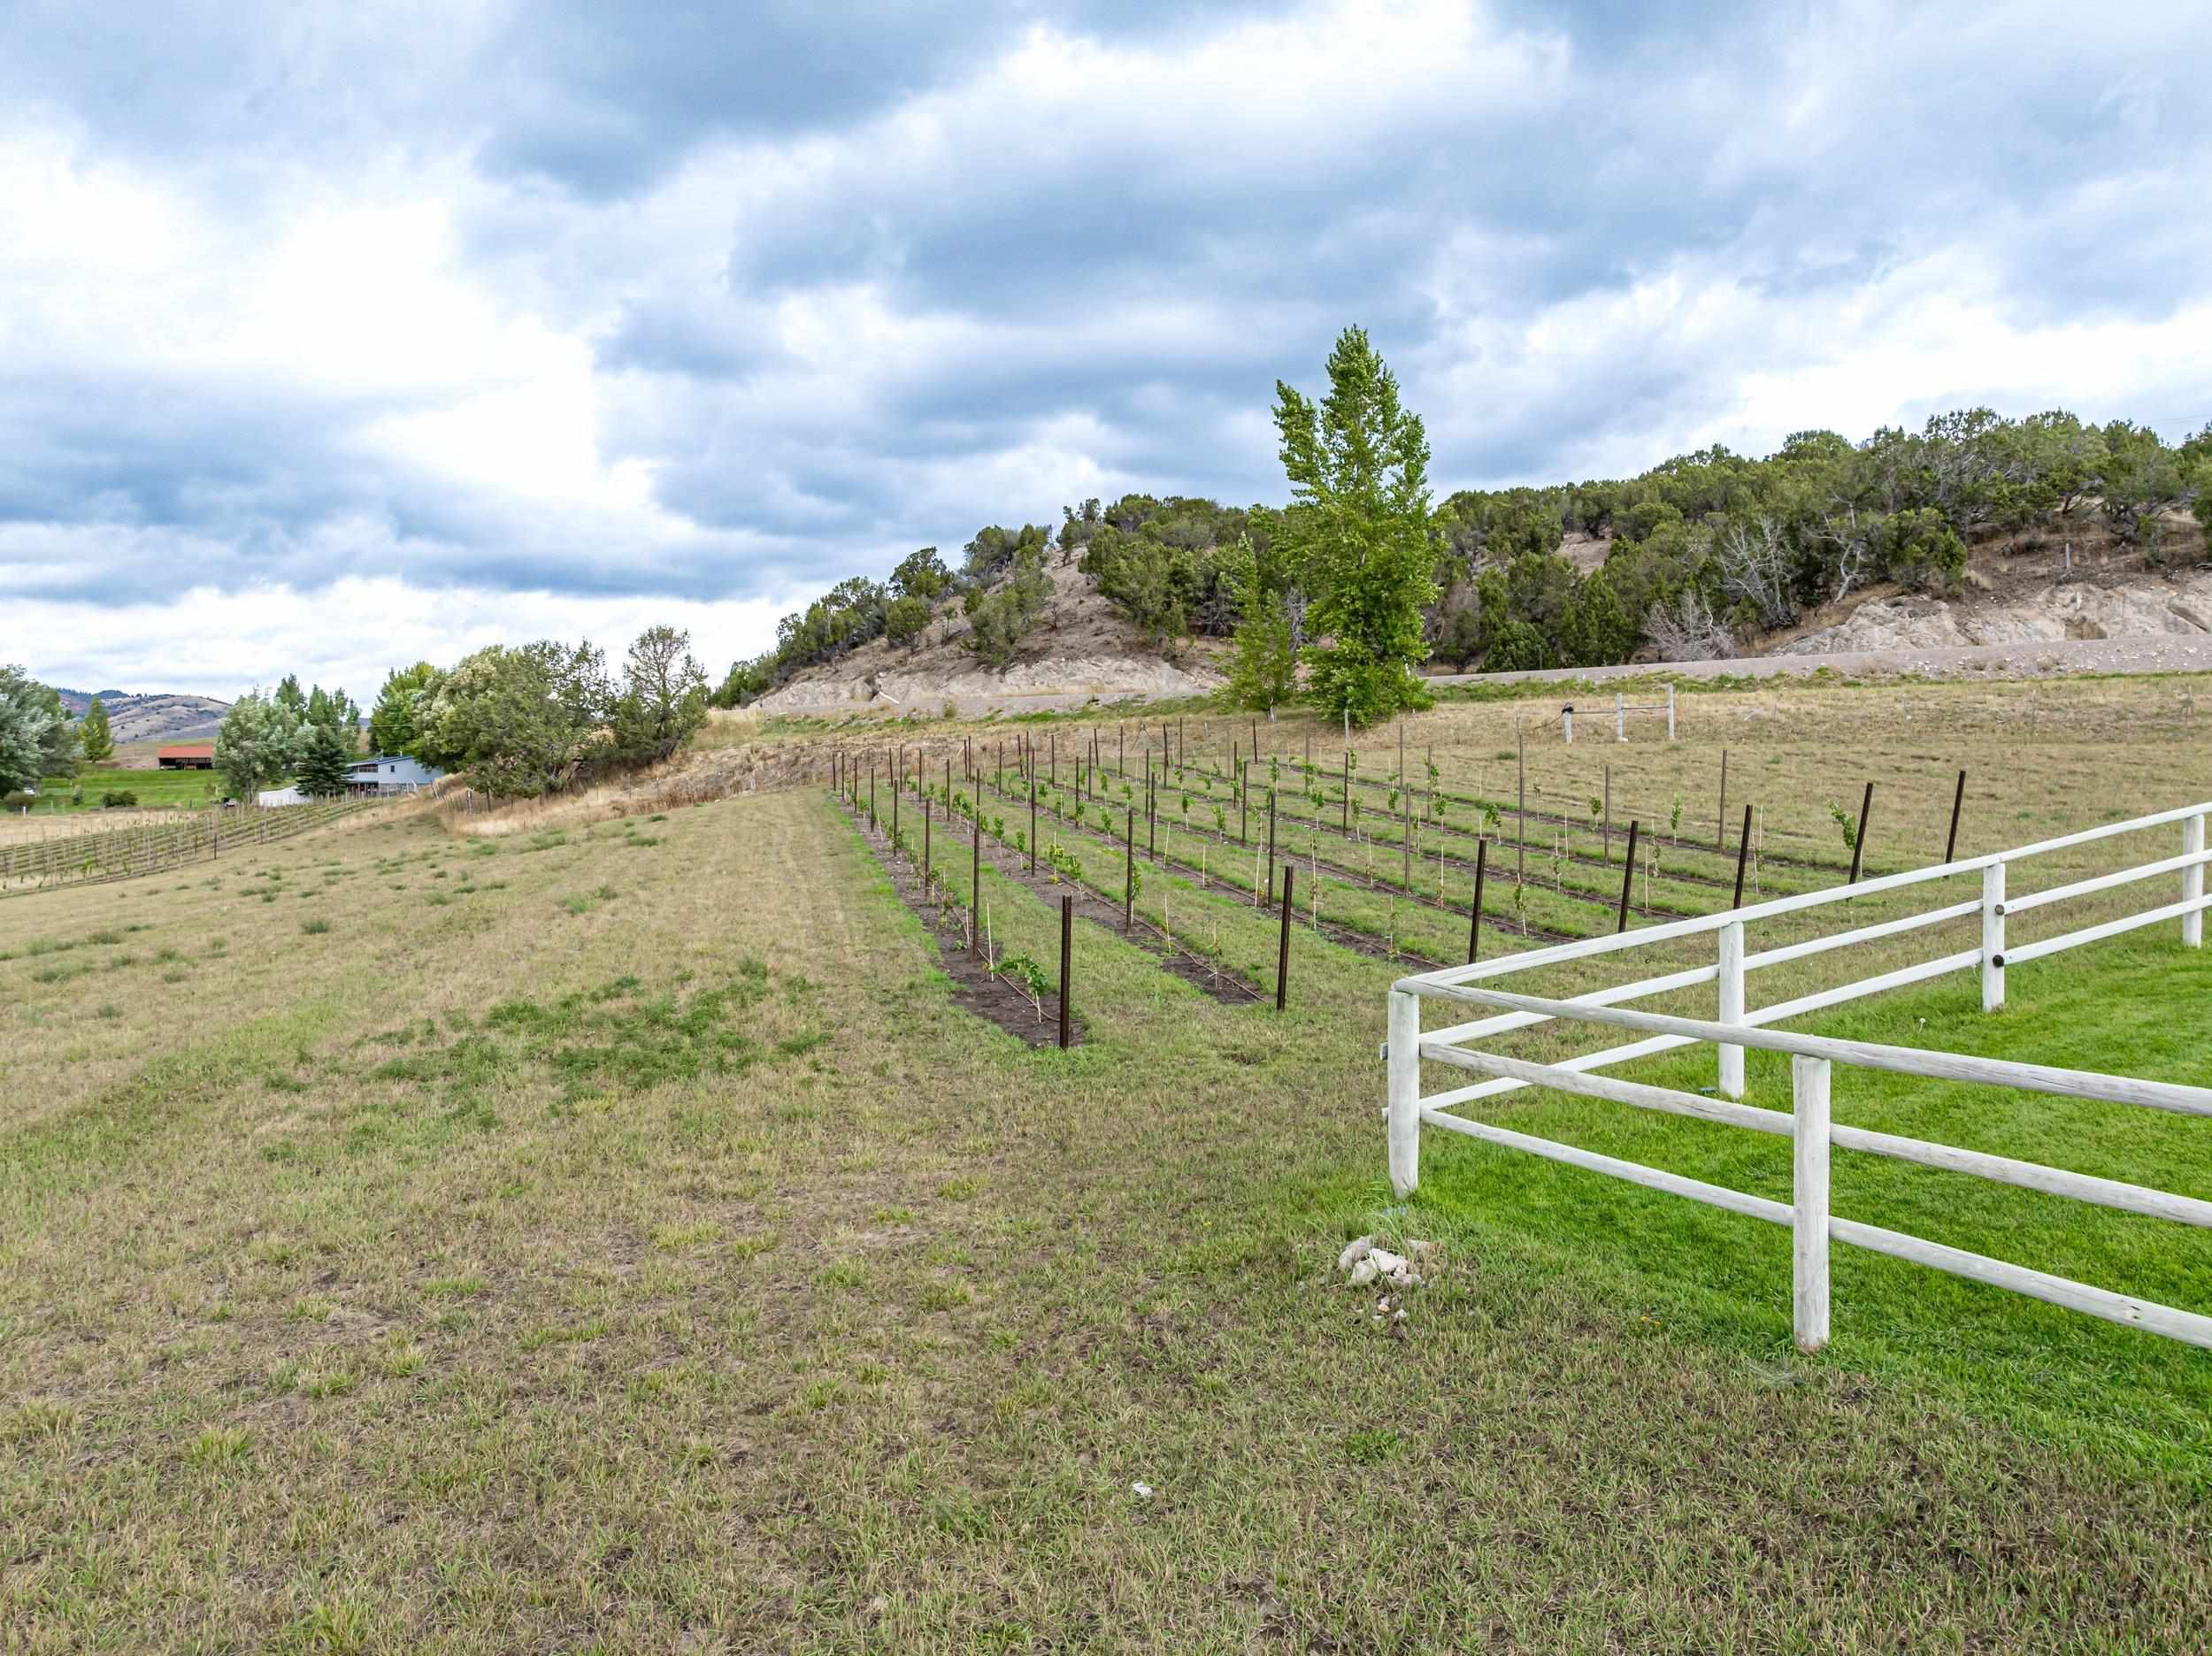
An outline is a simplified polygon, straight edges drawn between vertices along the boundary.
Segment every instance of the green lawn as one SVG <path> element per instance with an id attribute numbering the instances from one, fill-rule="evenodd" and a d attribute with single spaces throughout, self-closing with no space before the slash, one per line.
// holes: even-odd
<path id="1" fill-rule="evenodd" d="M 134 792 L 140 808 L 201 807 L 225 798 L 226 784 L 217 771 L 195 770 L 131 770 L 85 767 L 73 778 L 50 778 L 42 780 L 35 812 L 99 809 L 102 793 L 113 790 Z M 72 794 L 81 792 L 82 798 L 72 804 Z"/>
<path id="2" fill-rule="evenodd" d="M 1832 1253 L 1833 1344 L 1816 1363 L 1888 1375 L 2019 1429 L 2212 1484 L 2212 1353 L 1839 1244 Z M 1790 1348 L 1790 1242 L 1785 1229 L 1430 1128 L 1416 1209 L 1483 1250 L 1502 1247 L 1720 1348 L 1800 1367 Z M 1789 1024 L 1809 1032 L 2200 1085 L 2212 1084 L 2212 1049 L 2204 1039 L 2212 997 L 2212 951 L 2185 949 L 2162 928 L 2015 968 L 2002 1012 L 1984 1016 L 1974 974 L 1869 999 Z M 2188 1310 L 2212 1312 L 2212 1238 L 2203 1230 L 1839 1149 L 1833 1160 L 1833 1212 Z M 2212 1196 L 2212 1119 L 1999 1089 L 1945 1084 L 1837 1065 L 1832 1074 L 1835 1121 L 2013 1156 L 2203 1198 Z M 1791 1148 L 1786 1139 L 1563 1094 L 1521 1091 L 1463 1107 L 1474 1117 L 1788 1202 Z M 1609 1072 L 1689 1092 L 1713 1086 L 1713 1052 L 1692 1047 Z M 1748 1054 L 1747 1102 L 1786 1111 L 1792 1085 L 1786 1054 Z M 1583 1050 L 1634 1038 L 1619 1031 L 1586 1024 L 1575 1042 Z M 1428 1091 L 1479 1077 L 1431 1067 Z"/>

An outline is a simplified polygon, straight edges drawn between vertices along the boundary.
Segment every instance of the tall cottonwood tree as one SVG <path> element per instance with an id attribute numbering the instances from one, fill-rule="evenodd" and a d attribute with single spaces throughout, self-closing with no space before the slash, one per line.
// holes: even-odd
<path id="1" fill-rule="evenodd" d="M 1308 648 L 1310 696 L 1329 712 L 1363 725 L 1428 700 L 1413 668 L 1428 655 L 1423 612 L 1436 598 L 1426 467 L 1429 452 L 1422 421 L 1402 406 L 1397 382 L 1361 328 L 1346 329 L 1328 358 L 1329 395 L 1317 404 L 1279 380 L 1275 418 L 1293 496 L 1279 532 L 1313 596 L 1307 625 L 1322 642 Z"/>

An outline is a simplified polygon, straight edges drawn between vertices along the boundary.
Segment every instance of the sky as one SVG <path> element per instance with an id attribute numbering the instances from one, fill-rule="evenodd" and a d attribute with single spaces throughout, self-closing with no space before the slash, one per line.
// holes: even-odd
<path id="1" fill-rule="evenodd" d="M 883 575 L 907 552 L 1131 490 L 1278 503 L 1286 494 L 1269 412 L 1279 378 L 1313 390 L 1337 333 L 1366 326 L 1429 426 L 1438 490 L 1625 474 L 1712 441 L 1760 454 L 1809 426 L 1864 435 L 1958 405 L 2137 419 L 2176 440 L 2212 418 L 2212 8 L 2197 0 L 2049 4 L 1249 4 L 895 0 L 611 7 L 599 1 L 12 0 L 0 10 L 0 656 L 64 686 L 232 695 L 289 671 L 369 697 L 388 668 L 540 636 L 590 637 L 613 652 L 655 621 L 687 626 L 713 674 L 772 642 L 775 619 L 848 574 Z"/>

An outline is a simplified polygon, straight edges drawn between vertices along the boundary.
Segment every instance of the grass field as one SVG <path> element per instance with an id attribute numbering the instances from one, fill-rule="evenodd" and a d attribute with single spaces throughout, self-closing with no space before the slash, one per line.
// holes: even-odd
<path id="1" fill-rule="evenodd" d="M 198 808 L 222 801 L 227 787 L 219 774 L 209 770 L 86 767 L 72 778 L 50 778 L 41 781 L 39 799 L 31 813 L 101 811 L 100 799 L 103 792 L 125 791 L 135 794 L 139 808 Z M 81 799 L 72 804 L 72 794 L 81 794 Z"/>
<path id="2" fill-rule="evenodd" d="M 1078 932 L 1079 1048 L 1033 1051 L 955 1006 L 931 943 L 849 819 L 815 789 L 472 839 L 400 804 L 210 870 L 16 900 L 0 917 L 0 1648 L 718 1651 L 2186 1650 L 2212 1616 L 2212 1356 L 1841 1248 L 1833 1346 L 1810 1361 L 1790 1349 L 1787 1240 L 1770 1227 L 1432 1132 L 1415 1204 L 1390 1207 L 1374 1054 L 1392 964 L 1298 933 L 1291 1016 L 1217 1003 L 1099 927 Z M 1947 765 L 1986 774 L 1972 851 L 2208 794 L 2170 686 L 2045 689 L 2032 765 L 2001 691 L 1981 686 L 1901 731 L 1906 691 L 1808 690 L 1759 724 L 1727 696 L 1684 698 L 1686 740 L 1672 755 L 1612 752 L 1617 787 L 1668 797 L 1717 757 L 1708 712 L 1763 786 L 1770 836 L 1832 833 L 1823 799 L 1873 773 L 1897 795 L 1894 866 L 1949 809 Z M 1816 1028 L 2205 1083 L 2211 963 L 2161 931 L 2015 971 L 2007 1011 L 1985 1020 L 1963 978 L 1830 1015 Z M 1843 1155 L 1837 1210 L 2212 1311 L 2203 1234 Z M 1839 1075 L 1837 1116 L 2212 1195 L 2205 1122 Z M 1488 1117 L 1774 1195 L 1786 1182 L 1778 1143 L 1602 1105 L 1520 1093 Z M 1442 1241 L 1444 1262 L 1397 1337 L 1329 1269 L 1344 1238 L 1379 1226 Z M 1271 984 L 1276 922 L 1234 891 L 1156 874 L 1141 891 L 1255 980 Z M 1509 707 L 1431 714 L 1448 788 L 1511 744 Z M 1050 905 L 986 872 L 995 938 L 1039 961 L 1057 951 Z M 1648 1066 L 1675 1085 L 1709 1082 L 1688 1055 Z M 1121 862 L 1093 834 L 1092 873 L 1118 890 Z M 1754 1055 L 1753 1100 L 1787 1085 Z M 2091 971 L 2107 1016 L 2080 1017 Z M 1801 992 L 1793 967 L 1756 997 Z"/>

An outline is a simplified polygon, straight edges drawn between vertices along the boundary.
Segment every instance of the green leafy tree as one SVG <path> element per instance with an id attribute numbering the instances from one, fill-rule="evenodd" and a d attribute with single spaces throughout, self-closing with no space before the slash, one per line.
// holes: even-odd
<path id="1" fill-rule="evenodd" d="M 41 741 L 41 765 L 43 777 L 65 779 L 76 775 L 81 752 L 81 733 L 78 723 L 69 713 L 58 691 L 50 686 L 34 683 L 34 693 L 43 707 L 48 718 Z"/>
<path id="2" fill-rule="evenodd" d="M 1318 405 L 1279 380 L 1275 419 L 1293 496 L 1279 529 L 1314 595 L 1309 625 L 1325 643 L 1308 648 L 1313 699 L 1325 709 L 1363 724 L 1428 701 L 1412 669 L 1428 655 L 1422 617 L 1437 595 L 1429 532 L 1428 448 L 1421 420 L 1401 405 L 1397 383 L 1362 329 L 1347 328 L 1328 359 L 1329 395 Z"/>
<path id="3" fill-rule="evenodd" d="M 992 667 L 1002 668 L 1010 663 L 1019 644 L 1043 612 L 1050 586 L 1043 567 L 1041 546 L 1025 547 L 1014 558 L 1011 579 L 988 594 L 972 589 L 968 611 L 972 630 L 964 647 Z"/>
<path id="4" fill-rule="evenodd" d="M 933 547 L 925 547 L 908 556 L 895 569 L 889 579 L 889 589 L 895 597 L 931 602 L 952 587 L 953 577 Z"/>
<path id="5" fill-rule="evenodd" d="M 922 636 L 932 619 L 933 607 L 926 598 L 915 595 L 895 598 L 888 607 L 886 618 L 886 640 L 893 645 L 911 645 Z"/>
<path id="6" fill-rule="evenodd" d="M 296 674 L 288 673 L 272 694 L 271 700 L 288 709 L 296 722 L 304 720 L 309 708 L 309 697 L 302 689 Z"/>
<path id="7" fill-rule="evenodd" d="M 1485 645 L 1481 614 L 1478 608 L 1463 606 L 1448 611 L 1443 618 L 1432 651 L 1437 658 L 1463 672 L 1483 652 Z"/>
<path id="8" fill-rule="evenodd" d="M 301 748 L 296 783 L 302 792 L 312 797 L 333 797 L 345 793 L 349 766 L 356 755 L 356 747 L 335 724 L 326 722 L 309 724 Z"/>
<path id="9" fill-rule="evenodd" d="M 631 645 L 626 656 L 624 687 L 612 706 L 611 722 L 616 757 L 637 762 L 665 758 L 687 740 L 704 721 L 710 699 L 705 673 L 690 652 L 690 632 L 664 625 L 647 628 Z"/>
<path id="10" fill-rule="evenodd" d="M 360 716 L 359 707 L 342 688 L 326 692 L 318 683 L 309 692 L 304 710 L 304 723 L 311 726 L 327 726 L 351 739 L 357 747 Z"/>
<path id="11" fill-rule="evenodd" d="M 1294 631 L 1281 558 L 1256 552 L 1247 536 L 1223 560 L 1225 579 L 1240 613 L 1229 673 L 1230 699 L 1240 708 L 1271 710 L 1292 702 L 1297 694 Z"/>
<path id="12" fill-rule="evenodd" d="M 734 709 L 745 706 L 775 687 L 773 656 L 765 656 L 753 660 L 733 663 L 725 678 L 710 699 L 716 708 Z"/>
<path id="13" fill-rule="evenodd" d="M 610 746 L 603 733 L 612 697 L 601 653 L 588 644 L 572 648 L 549 640 L 513 648 L 495 645 L 474 653 L 444 673 L 417 704 L 416 755 L 426 763 L 462 776 L 471 786 L 507 797 L 536 797 L 564 786 Z"/>
<path id="14" fill-rule="evenodd" d="M 250 801 L 257 791 L 289 776 L 298 763 L 305 730 L 303 720 L 305 697 L 299 697 L 299 711 L 280 695 L 264 695 L 257 686 L 232 704 L 219 730 L 214 747 L 214 763 L 234 797 Z"/>
<path id="15" fill-rule="evenodd" d="M 59 700 L 44 686 L 30 678 L 19 665 L 0 666 L 0 794 L 33 790 L 48 772 L 45 768 L 55 722 L 62 717 Z"/>
<path id="16" fill-rule="evenodd" d="M 1148 538 L 1113 537 L 1118 548 L 1098 574 L 1099 590 L 1136 625 L 1154 648 L 1168 649 L 1189 632 L 1187 594 L 1194 585 L 1197 560 L 1194 552 Z M 1084 567 L 1092 568 L 1096 561 L 1087 552 Z M 1094 553 L 1107 538 L 1102 536 L 1092 544 Z"/>
<path id="17" fill-rule="evenodd" d="M 87 763 L 100 764 L 113 758 L 114 748 L 109 717 L 100 696 L 95 695 L 81 723 L 80 732 L 82 757 Z"/>
<path id="18" fill-rule="evenodd" d="M 436 670 L 428 662 L 419 662 L 413 665 L 388 671 L 369 720 L 370 744 L 375 754 L 401 755 L 411 752 L 416 732 L 416 701 L 436 677 Z"/>

